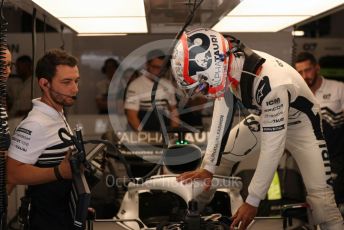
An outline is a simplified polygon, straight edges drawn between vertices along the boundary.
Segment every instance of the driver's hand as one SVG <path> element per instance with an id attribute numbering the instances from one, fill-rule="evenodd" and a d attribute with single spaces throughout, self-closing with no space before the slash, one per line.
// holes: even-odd
<path id="1" fill-rule="evenodd" d="M 245 203 L 242 204 L 237 211 L 232 217 L 232 223 L 230 227 L 231 230 L 235 229 L 236 226 L 239 226 L 238 230 L 245 230 L 252 221 L 256 215 L 257 213 L 257 207 L 255 207 L 245 202 Z"/>
<path id="2" fill-rule="evenodd" d="M 186 184 L 191 182 L 191 181 L 199 179 L 204 181 L 204 190 L 207 191 L 210 189 L 212 181 L 213 175 L 213 174 L 205 169 L 198 169 L 196 170 L 183 173 L 176 177 L 177 181 L 179 182 L 183 182 L 183 184 Z"/>

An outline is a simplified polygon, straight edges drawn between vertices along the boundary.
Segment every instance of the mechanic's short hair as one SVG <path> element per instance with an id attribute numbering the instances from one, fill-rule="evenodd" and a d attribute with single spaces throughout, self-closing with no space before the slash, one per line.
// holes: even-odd
<path id="1" fill-rule="evenodd" d="M 109 63 L 112 63 L 116 69 L 119 67 L 119 63 L 116 59 L 112 58 L 109 58 L 105 60 L 103 65 L 101 69 L 101 71 L 104 75 L 105 74 L 107 66 Z"/>
<path id="2" fill-rule="evenodd" d="M 17 62 L 26 63 L 31 65 L 32 64 L 32 60 L 30 56 L 26 55 L 21 55 L 23 56 L 18 57 L 16 61 Z"/>
<path id="3" fill-rule="evenodd" d="M 71 67 L 75 67 L 78 63 L 78 61 L 75 57 L 63 50 L 59 49 L 52 49 L 54 50 L 49 50 L 43 57 L 38 60 L 36 67 L 36 77 L 39 79 L 44 78 L 48 80 L 50 82 L 55 75 L 56 73 L 56 67 L 59 65 L 66 65 Z"/>
<path id="4" fill-rule="evenodd" d="M 295 63 L 303 62 L 305 61 L 309 61 L 313 64 L 316 65 L 317 63 L 317 61 L 314 55 L 308 52 L 302 52 L 298 54 L 296 58 Z"/>
<path id="5" fill-rule="evenodd" d="M 158 58 L 159 59 L 163 60 L 165 58 L 165 54 L 162 50 L 158 49 L 154 49 L 154 50 L 149 51 L 146 56 L 146 62 L 149 63 L 154 59 Z"/>

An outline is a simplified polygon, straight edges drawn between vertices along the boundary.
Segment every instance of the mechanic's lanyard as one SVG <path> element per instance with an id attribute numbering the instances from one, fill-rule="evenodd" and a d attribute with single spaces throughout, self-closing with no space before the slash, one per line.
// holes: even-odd
<path id="1" fill-rule="evenodd" d="M 57 111 L 59 115 L 63 121 L 67 130 L 68 130 L 69 134 L 73 135 L 73 132 L 67 122 L 64 115 L 63 116 L 63 112 L 59 112 Z"/>

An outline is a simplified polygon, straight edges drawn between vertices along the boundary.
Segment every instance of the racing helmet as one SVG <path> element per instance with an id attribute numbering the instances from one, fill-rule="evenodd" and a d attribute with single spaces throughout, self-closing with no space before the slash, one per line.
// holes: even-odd
<path id="1" fill-rule="evenodd" d="M 219 33 L 210 29 L 199 28 L 186 33 L 184 32 L 174 48 L 171 61 L 172 73 L 179 87 L 182 89 L 192 91 L 188 93 L 190 94 L 202 92 L 206 96 L 212 98 L 216 98 L 223 95 L 226 86 L 227 72 L 230 58 L 227 54 L 229 47 L 228 41 Z"/>

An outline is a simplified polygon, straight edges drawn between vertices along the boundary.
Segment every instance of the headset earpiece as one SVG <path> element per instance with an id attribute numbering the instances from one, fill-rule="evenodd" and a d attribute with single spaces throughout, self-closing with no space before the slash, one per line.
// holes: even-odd
<path id="1" fill-rule="evenodd" d="M 47 87 L 48 89 L 49 87 L 49 81 L 45 78 L 40 78 L 38 82 L 40 87 L 42 88 L 42 89 Z"/>

